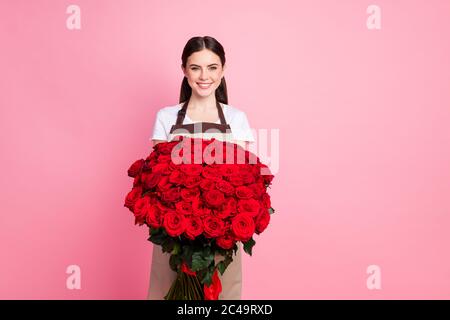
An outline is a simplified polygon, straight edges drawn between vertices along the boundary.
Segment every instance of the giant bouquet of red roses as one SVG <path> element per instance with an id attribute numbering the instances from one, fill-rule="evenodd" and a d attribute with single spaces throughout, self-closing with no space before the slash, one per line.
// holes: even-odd
<path id="1" fill-rule="evenodd" d="M 130 209 L 134 215 L 136 225 L 148 225 L 150 236 L 148 240 L 157 245 L 161 245 L 163 252 L 170 253 L 170 268 L 179 274 L 164 299 L 217 300 L 222 287 L 216 270 L 223 274 L 233 259 L 233 254 L 238 250 L 237 242 L 241 240 L 245 252 L 251 255 L 255 243 L 254 234 L 260 235 L 269 224 L 270 216 L 274 211 L 267 190 L 274 177 L 267 166 L 260 162 L 257 156 L 236 144 L 213 139 L 209 140 L 197 138 L 180 137 L 177 141 L 158 143 L 147 158 L 135 161 L 128 170 L 128 175 L 134 179 L 132 190 L 127 194 L 124 206 Z M 216 264 L 215 255 L 220 255 L 224 259 Z"/>

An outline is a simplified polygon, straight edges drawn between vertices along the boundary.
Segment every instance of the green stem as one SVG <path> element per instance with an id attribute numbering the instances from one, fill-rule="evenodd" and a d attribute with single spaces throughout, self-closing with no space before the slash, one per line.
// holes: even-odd
<path id="1" fill-rule="evenodd" d="M 192 276 L 185 273 L 178 269 L 177 277 L 174 282 L 171 286 L 165 298 L 167 300 L 204 300 L 203 286 L 198 276 Z"/>

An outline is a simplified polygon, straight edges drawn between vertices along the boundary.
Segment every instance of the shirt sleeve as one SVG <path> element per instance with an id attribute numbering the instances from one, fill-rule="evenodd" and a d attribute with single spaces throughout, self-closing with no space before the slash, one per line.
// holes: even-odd
<path id="1" fill-rule="evenodd" d="M 255 142 L 255 140 L 251 129 L 245 112 L 241 111 L 236 115 L 236 119 L 234 119 L 234 128 L 232 128 L 232 133 L 234 140 L 243 141 Z"/>
<path id="2" fill-rule="evenodd" d="M 164 121 L 163 114 L 161 110 L 159 110 L 156 115 L 156 117 L 153 128 L 153 132 L 152 136 L 149 140 L 168 140 L 168 136 L 166 128 L 166 122 Z"/>

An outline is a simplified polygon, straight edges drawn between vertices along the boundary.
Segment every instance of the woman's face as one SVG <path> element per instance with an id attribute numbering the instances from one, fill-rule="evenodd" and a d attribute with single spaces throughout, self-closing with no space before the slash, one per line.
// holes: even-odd
<path id="1" fill-rule="evenodd" d="M 212 94 L 215 94 L 215 90 L 220 86 L 221 80 L 224 74 L 225 68 L 221 63 L 220 57 L 213 52 L 207 49 L 203 49 L 192 54 L 187 58 L 186 68 L 181 67 L 192 89 L 192 93 L 201 97 L 206 97 Z"/>

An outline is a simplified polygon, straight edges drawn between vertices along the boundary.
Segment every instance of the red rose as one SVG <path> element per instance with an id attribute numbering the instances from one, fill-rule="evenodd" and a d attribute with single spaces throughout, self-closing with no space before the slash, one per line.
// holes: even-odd
<path id="1" fill-rule="evenodd" d="M 184 232 L 186 226 L 186 222 L 184 216 L 181 215 L 174 212 L 169 212 L 165 214 L 163 224 L 166 231 L 168 235 L 172 237 L 176 237 L 180 235 Z"/>
<path id="2" fill-rule="evenodd" d="M 207 216 L 203 221 L 205 236 L 211 238 L 215 238 L 222 235 L 224 232 L 224 222 L 220 219 L 214 216 Z"/>
<path id="3" fill-rule="evenodd" d="M 252 215 L 254 217 L 259 214 L 260 205 L 258 201 L 254 199 L 244 199 L 238 201 L 238 211 L 241 213 L 248 213 Z"/>
<path id="4" fill-rule="evenodd" d="M 209 190 L 213 189 L 215 185 L 215 180 L 205 179 L 201 181 L 200 185 L 199 185 L 201 189 L 205 190 Z"/>
<path id="5" fill-rule="evenodd" d="M 173 202 L 177 201 L 180 197 L 180 193 L 178 189 L 176 188 L 172 188 L 165 191 L 162 194 L 162 199 L 167 202 Z"/>
<path id="6" fill-rule="evenodd" d="M 158 157 L 157 161 L 160 163 L 166 163 L 171 162 L 171 155 L 169 154 L 160 154 Z"/>
<path id="7" fill-rule="evenodd" d="M 249 199 L 253 197 L 254 195 L 254 194 L 251 188 L 244 186 L 240 186 L 238 187 L 237 187 L 235 192 L 237 197 L 241 199 Z"/>
<path id="8" fill-rule="evenodd" d="M 170 172 L 174 171 L 178 171 L 179 169 L 179 165 L 175 164 L 172 160 L 171 163 L 170 161 L 168 165 L 168 169 Z"/>
<path id="9" fill-rule="evenodd" d="M 212 215 L 212 210 L 209 208 L 205 207 L 201 207 L 199 208 L 193 209 L 193 215 L 196 216 L 203 217 L 207 216 Z"/>
<path id="10" fill-rule="evenodd" d="M 199 209 L 194 211 L 193 214 L 194 216 L 203 217 L 207 216 L 212 215 L 212 210 L 209 208 L 201 208 Z"/>
<path id="11" fill-rule="evenodd" d="M 216 240 L 216 244 L 220 247 L 227 250 L 233 248 L 235 243 L 235 240 L 231 232 L 227 232 L 222 236 L 218 237 Z"/>
<path id="12" fill-rule="evenodd" d="M 169 181 L 169 176 L 162 176 L 162 177 L 157 186 L 157 189 L 160 191 L 165 191 L 171 188 L 172 186 L 172 185 Z"/>
<path id="13" fill-rule="evenodd" d="M 218 180 L 222 178 L 222 176 L 221 171 L 216 167 L 211 166 L 207 166 L 203 169 L 202 173 L 203 177 L 207 178 L 205 179 Z"/>
<path id="14" fill-rule="evenodd" d="M 192 175 L 197 176 L 201 174 L 203 170 L 203 166 L 200 164 L 181 164 L 179 167 L 182 172 L 188 175 Z"/>
<path id="15" fill-rule="evenodd" d="M 254 183 L 256 179 L 255 178 L 253 174 L 247 170 L 247 171 L 242 173 L 241 176 L 244 184 L 249 184 Z"/>
<path id="16" fill-rule="evenodd" d="M 188 189 L 182 189 L 181 192 L 181 196 L 185 201 L 192 202 L 192 201 L 194 198 L 198 198 L 200 195 L 200 190 L 197 188 L 192 188 Z"/>
<path id="17" fill-rule="evenodd" d="M 240 186 L 244 184 L 244 182 L 242 177 L 238 175 L 233 175 L 228 177 L 228 181 L 234 186 Z"/>
<path id="18" fill-rule="evenodd" d="M 259 183 L 254 183 L 247 186 L 250 188 L 251 188 L 254 194 L 254 197 L 257 199 L 259 199 L 265 191 L 265 187 L 261 184 Z"/>
<path id="19" fill-rule="evenodd" d="M 200 176 L 188 175 L 185 180 L 184 183 L 184 185 L 188 188 L 193 188 L 197 186 L 201 183 L 202 179 Z"/>
<path id="20" fill-rule="evenodd" d="M 169 176 L 169 181 L 174 184 L 179 185 L 183 183 L 184 183 L 185 179 L 186 179 L 186 175 L 182 172 L 177 170 L 174 171 L 173 170 Z"/>
<path id="21" fill-rule="evenodd" d="M 146 161 L 151 162 L 156 160 L 159 154 L 156 152 L 151 152 L 151 153 L 146 159 Z"/>
<path id="22" fill-rule="evenodd" d="M 211 213 L 205 210 L 205 208 L 202 208 L 202 204 L 200 198 L 193 198 L 192 201 L 192 206 L 193 214 L 196 216 L 203 216 Z"/>
<path id="23" fill-rule="evenodd" d="M 203 232 L 203 226 L 202 221 L 200 217 L 193 216 L 186 219 L 186 226 L 185 233 L 187 237 L 188 238 L 192 240 L 193 240 Z"/>
<path id="24" fill-rule="evenodd" d="M 155 145 L 154 148 L 155 151 L 162 154 L 170 154 L 172 150 L 175 145 L 175 143 L 171 142 L 173 143 L 160 143 Z"/>
<path id="25" fill-rule="evenodd" d="M 154 172 L 147 174 L 144 175 L 143 173 L 143 181 L 144 189 L 146 190 L 154 188 L 159 182 L 161 179 L 162 175 L 157 173 L 152 173 Z"/>
<path id="26" fill-rule="evenodd" d="M 175 204 L 176 211 L 181 214 L 184 215 L 191 215 L 193 211 L 191 202 L 181 201 Z"/>
<path id="27" fill-rule="evenodd" d="M 158 199 L 155 204 L 158 208 L 160 211 L 162 216 L 163 216 L 167 213 L 169 212 L 173 212 L 173 209 L 164 205 L 163 203 L 158 200 L 160 199 Z M 162 223 L 162 220 L 161 221 Z"/>
<path id="28" fill-rule="evenodd" d="M 231 212 L 231 215 L 235 214 L 235 213 L 237 210 L 237 200 L 233 197 L 228 197 L 230 198 L 226 198 L 224 204 L 224 209 L 226 209 Z"/>
<path id="29" fill-rule="evenodd" d="M 223 220 L 231 215 L 231 211 L 230 208 L 226 207 L 220 210 L 213 210 L 213 215 Z"/>
<path id="30" fill-rule="evenodd" d="M 259 170 L 260 168 L 260 173 L 264 180 L 265 185 L 266 184 L 270 184 L 274 177 L 271 173 L 269 168 L 267 165 L 260 163 L 259 165 L 258 163 Z"/>
<path id="31" fill-rule="evenodd" d="M 212 215 L 212 210 L 209 208 L 205 207 L 203 208 L 202 209 L 202 216 L 208 216 Z"/>
<path id="32" fill-rule="evenodd" d="M 263 206 L 267 209 L 271 208 L 271 202 L 269 194 L 265 193 L 262 196 L 262 202 Z"/>
<path id="33" fill-rule="evenodd" d="M 265 230 L 268 225 L 270 221 L 270 215 L 267 208 L 261 208 L 259 214 L 257 215 L 255 224 L 256 226 L 256 234 L 260 234 L 261 233 Z"/>
<path id="34" fill-rule="evenodd" d="M 249 241 L 252 236 L 255 230 L 255 226 L 254 222 L 253 217 L 251 214 L 247 213 L 240 213 L 233 218 L 231 227 L 237 241 L 238 240 L 244 242 Z"/>
<path id="35" fill-rule="evenodd" d="M 142 172 L 147 172 L 151 171 L 153 166 L 157 163 L 156 160 L 146 160 L 143 165 L 142 168 Z"/>
<path id="36" fill-rule="evenodd" d="M 152 173 L 169 174 L 170 172 L 169 168 L 169 164 L 167 163 L 159 163 L 159 162 L 153 166 L 152 169 Z"/>
<path id="37" fill-rule="evenodd" d="M 146 196 L 140 198 L 135 202 L 134 206 L 133 211 L 135 218 L 135 224 L 137 224 L 141 225 L 144 223 L 146 216 L 147 212 L 146 207 L 150 205 L 150 198 Z"/>
<path id="38" fill-rule="evenodd" d="M 230 183 L 224 180 L 217 180 L 215 184 L 216 188 L 228 196 L 232 195 L 234 193 L 235 189 Z"/>
<path id="39" fill-rule="evenodd" d="M 237 167 L 233 164 L 222 164 L 220 170 L 222 175 L 228 177 L 232 176 L 237 174 Z"/>
<path id="40" fill-rule="evenodd" d="M 135 161 L 130 167 L 127 172 L 129 177 L 134 177 L 140 173 L 143 165 L 144 164 L 144 160 L 142 159 Z"/>
<path id="41" fill-rule="evenodd" d="M 144 208 L 147 212 L 146 217 L 146 221 L 149 226 L 154 228 L 158 228 L 161 227 L 161 224 L 163 216 L 161 210 L 155 205 L 150 205 Z"/>
<path id="42" fill-rule="evenodd" d="M 140 182 L 140 178 L 141 180 L 140 175 L 138 175 L 134 177 L 133 183 L 133 187 L 136 187 L 142 184 Z"/>
<path id="43" fill-rule="evenodd" d="M 223 193 L 217 190 L 209 190 L 204 193 L 204 198 L 207 204 L 208 204 L 213 207 L 217 207 L 223 204 L 225 199 Z"/>
<path id="44" fill-rule="evenodd" d="M 136 201 L 141 197 L 142 191 L 142 187 L 134 187 L 127 195 L 126 197 L 124 206 L 132 210 Z"/>
<path id="45" fill-rule="evenodd" d="M 251 166 L 251 171 L 252 175 L 256 178 L 256 177 L 260 177 L 260 168 L 258 164 L 254 165 Z"/>

